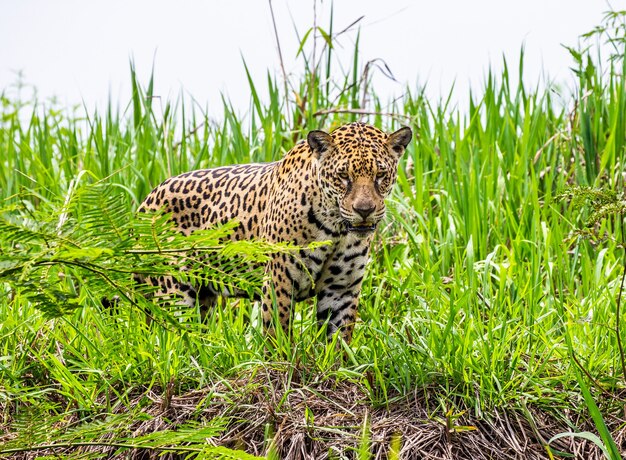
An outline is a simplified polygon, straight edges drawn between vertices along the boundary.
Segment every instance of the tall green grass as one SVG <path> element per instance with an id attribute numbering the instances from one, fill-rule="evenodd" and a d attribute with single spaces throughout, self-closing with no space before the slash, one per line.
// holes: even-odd
<path id="1" fill-rule="evenodd" d="M 520 54 L 519 84 L 513 87 L 506 62 L 502 74 L 489 73 L 480 93 L 471 93 L 467 107 L 451 107 L 427 101 L 422 90 L 407 90 L 404 99 L 387 104 L 380 101 L 362 74 L 357 35 L 352 65 L 342 73 L 334 56 L 332 27 L 302 36 L 302 78 L 285 82 L 269 73 L 265 85 L 252 80 L 246 66 L 252 109 L 243 119 L 226 100 L 218 123 L 184 100 L 156 102 L 152 78 L 143 86 L 131 66 L 132 94 L 128 106 L 118 110 L 111 103 L 104 113 L 67 110 L 46 102 L 19 99 L 8 89 L 2 95 L 0 193 L 6 218 L 39 219 L 51 207 L 58 210 L 71 194 L 101 180 L 116 189 L 129 217 L 152 187 L 171 175 L 202 167 L 278 159 L 308 131 L 362 119 L 391 131 L 403 123 L 412 126 L 417 136 L 401 163 L 397 187 L 390 199 L 387 223 L 377 236 L 360 303 L 360 318 L 352 345 L 338 354 L 335 345 L 322 346 L 310 302 L 298 307 L 294 322 L 296 341 L 278 337 L 279 346 L 267 351 L 253 303 L 240 300 L 237 308 L 219 308 L 208 321 L 185 330 L 147 325 L 141 312 L 128 307 L 105 315 L 86 285 L 81 305 L 72 313 L 52 320 L 41 314 L 14 283 L 0 300 L 0 405 L 5 422 L 27 434 L 29 420 L 55 415 L 79 422 L 134 406 L 137 393 L 191 390 L 265 366 L 310 379 L 344 378 L 366 388 L 372 405 L 384 405 L 423 386 L 435 386 L 447 402 L 462 400 L 479 415 L 501 405 L 515 408 L 538 407 L 560 418 L 564 411 L 593 411 L 606 448 L 612 450 L 610 436 L 602 432 L 602 415 L 616 410 L 609 397 L 624 386 L 616 328 L 616 307 L 622 270 L 622 227 L 615 218 L 598 224 L 597 233 L 608 237 L 598 245 L 572 236 L 587 214 L 554 198 L 573 185 L 604 186 L 622 192 L 625 143 L 624 43 L 620 41 L 608 65 L 591 50 L 572 50 L 577 88 L 571 93 L 546 83 L 529 89 L 522 75 L 524 56 Z M 615 34 L 624 15 L 612 14 L 598 33 Z M 321 35 L 317 57 L 306 51 L 314 34 Z M 368 93 L 370 105 L 362 107 L 362 94 Z M 577 404 L 582 394 L 587 405 Z"/>

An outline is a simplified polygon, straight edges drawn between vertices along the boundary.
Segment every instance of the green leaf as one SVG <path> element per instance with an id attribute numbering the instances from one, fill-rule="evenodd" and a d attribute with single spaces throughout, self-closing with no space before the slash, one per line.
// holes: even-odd
<path id="1" fill-rule="evenodd" d="M 560 433 L 554 436 L 548 440 L 548 445 L 555 441 L 564 437 L 576 437 L 590 441 L 597 445 L 606 457 L 610 459 L 615 458 L 610 456 L 609 452 L 602 441 L 596 434 L 589 432 L 563 432 L 565 433 Z M 618 460 L 621 457 L 617 457 Z"/>
<path id="2" fill-rule="evenodd" d="M 317 29 L 320 33 L 324 39 L 329 48 L 333 49 L 332 38 L 326 31 L 325 31 L 320 27 L 318 25 Z"/>

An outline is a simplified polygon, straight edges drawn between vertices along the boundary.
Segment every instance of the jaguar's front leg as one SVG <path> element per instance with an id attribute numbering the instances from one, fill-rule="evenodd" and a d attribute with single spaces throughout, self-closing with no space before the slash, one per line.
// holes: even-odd
<path id="1" fill-rule="evenodd" d="M 357 309 L 362 278 L 361 276 L 357 279 L 342 285 L 342 282 L 324 285 L 317 296 L 317 319 L 320 326 L 327 322 L 327 335 L 329 338 L 334 334 L 339 331 L 341 338 L 350 343 L 357 316 Z"/>
<path id="2" fill-rule="evenodd" d="M 275 260 L 269 263 L 267 269 L 270 275 L 271 275 L 263 285 L 262 290 L 262 317 L 264 329 L 268 335 L 275 336 L 274 323 L 274 318 L 277 317 L 286 335 L 289 336 L 290 332 L 290 314 L 292 306 L 293 288 L 293 283 L 289 275 L 288 270 L 284 261 Z"/>
<path id="3" fill-rule="evenodd" d="M 339 331 L 340 335 L 346 342 L 350 343 L 357 316 L 357 310 L 361 288 L 367 262 L 369 258 L 369 249 L 371 237 L 360 241 L 347 240 L 337 247 L 334 253 L 327 263 L 323 274 L 317 284 L 317 318 L 320 325 L 327 323 L 327 332 L 328 338 Z"/>

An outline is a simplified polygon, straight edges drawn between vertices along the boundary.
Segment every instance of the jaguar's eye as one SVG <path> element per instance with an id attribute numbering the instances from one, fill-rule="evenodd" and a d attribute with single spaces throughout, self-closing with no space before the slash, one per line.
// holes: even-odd
<path id="1" fill-rule="evenodd" d="M 341 171 L 339 171 L 338 174 L 339 178 L 345 181 L 349 180 L 349 176 L 347 172 L 348 171 L 343 170 Z"/>
<path id="2" fill-rule="evenodd" d="M 376 179 L 381 179 L 385 177 L 386 175 L 386 171 L 382 170 L 379 170 L 376 175 Z"/>

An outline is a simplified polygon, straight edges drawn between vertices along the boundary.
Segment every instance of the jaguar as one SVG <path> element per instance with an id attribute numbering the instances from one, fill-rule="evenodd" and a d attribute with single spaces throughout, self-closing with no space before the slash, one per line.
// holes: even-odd
<path id="1" fill-rule="evenodd" d="M 329 133 L 319 130 L 310 131 L 305 139 L 295 145 L 281 160 L 269 163 L 231 165 L 188 172 L 169 178 L 152 190 L 140 206 L 140 212 L 168 212 L 176 229 L 185 235 L 236 219 L 238 225 L 232 234 L 232 239 L 259 239 L 271 242 L 289 242 L 301 248 L 298 254 L 278 253 L 265 265 L 266 278 L 260 292 L 261 312 L 264 329 L 273 334 L 274 317 L 278 319 L 284 330 L 288 333 L 293 303 L 316 297 L 316 316 L 319 323 L 326 324 L 328 336 L 338 332 L 346 342 L 350 342 L 357 317 L 357 309 L 361 286 L 373 236 L 376 228 L 385 214 L 385 198 L 389 195 L 396 180 L 399 160 L 412 139 L 412 130 L 407 126 L 388 134 L 371 125 L 357 122 L 340 126 Z M 155 286 L 159 295 L 176 295 L 183 304 L 213 306 L 219 295 L 229 295 L 214 288 L 212 284 L 193 285 L 169 279 L 147 280 Z M 313 242 L 330 242 L 330 244 L 310 246 Z"/>

